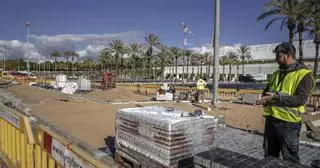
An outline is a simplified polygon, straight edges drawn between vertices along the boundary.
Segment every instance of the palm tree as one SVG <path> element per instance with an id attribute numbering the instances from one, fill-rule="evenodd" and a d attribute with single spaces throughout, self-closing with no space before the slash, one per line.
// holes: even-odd
<path id="1" fill-rule="evenodd" d="M 104 51 L 106 50 L 102 50 L 98 57 L 98 61 L 102 64 L 104 69 L 106 69 L 106 66 L 110 72 L 111 68 L 111 67 L 114 63 L 115 62 L 113 57 L 111 53 L 109 52 Z"/>
<path id="2" fill-rule="evenodd" d="M 130 55 L 133 62 L 132 66 L 133 72 L 132 70 L 133 74 L 133 77 L 134 81 L 137 81 L 137 71 L 136 67 L 137 61 L 138 58 L 141 53 L 141 45 L 137 43 L 133 43 L 129 45 L 128 52 L 129 50 L 129 55 Z"/>
<path id="3" fill-rule="evenodd" d="M 196 65 L 199 65 L 197 63 L 198 59 L 197 61 L 198 54 L 196 53 L 192 53 L 190 62 L 192 66 L 192 74 L 195 75 L 194 69 Z M 198 71 L 197 72 L 198 74 Z"/>
<path id="4" fill-rule="evenodd" d="M 250 48 L 249 47 L 245 45 L 241 45 L 238 50 L 238 54 L 237 52 L 238 55 L 241 60 L 242 68 L 242 73 L 244 76 L 244 64 L 246 60 L 252 60 L 252 56 L 250 50 Z"/>
<path id="5" fill-rule="evenodd" d="M 185 49 L 184 51 L 183 49 L 183 54 L 186 58 L 186 68 L 187 78 L 189 78 L 189 65 L 191 60 L 192 50 Z"/>
<path id="6" fill-rule="evenodd" d="M 297 29 L 299 40 L 299 59 L 302 63 L 303 61 L 303 45 L 302 47 L 303 34 L 306 30 L 308 21 L 311 16 L 310 4 L 310 0 L 305 0 L 303 1 L 299 1 L 299 11 L 297 15 L 298 15 L 297 20 L 298 26 L 297 24 Z"/>
<path id="7" fill-rule="evenodd" d="M 181 49 L 180 49 L 176 47 L 171 47 L 170 50 L 171 56 L 172 54 L 172 59 L 176 60 L 175 61 L 175 82 L 176 82 L 177 77 L 178 79 L 178 74 L 177 70 L 178 66 L 178 59 L 180 58 L 181 54 Z"/>
<path id="8" fill-rule="evenodd" d="M 79 54 L 74 51 L 71 51 L 71 55 L 72 67 L 72 74 L 74 77 L 74 62 L 75 58 L 78 58 L 79 56 Z"/>
<path id="9" fill-rule="evenodd" d="M 160 66 L 162 74 L 162 79 L 161 77 L 162 82 L 164 80 L 164 76 L 165 68 L 169 63 L 169 59 L 168 55 L 169 57 L 168 48 L 164 45 L 160 45 L 159 47 L 159 51 L 158 55 L 157 55 L 160 62 Z"/>
<path id="10" fill-rule="evenodd" d="M 149 34 L 149 35 L 145 37 L 145 39 L 147 43 L 147 50 L 146 54 L 147 58 L 148 72 L 148 82 L 150 82 L 150 75 L 151 65 L 151 61 L 155 48 L 159 47 L 160 43 L 159 37 L 153 33 Z"/>
<path id="11" fill-rule="evenodd" d="M 228 59 L 229 71 L 229 82 L 231 79 L 231 69 L 232 65 L 237 65 L 238 57 L 236 53 L 232 51 L 228 51 L 226 55 Z"/>
<path id="12" fill-rule="evenodd" d="M 226 77 L 225 70 L 225 65 L 228 65 L 229 64 L 229 60 L 228 55 L 223 55 L 225 56 L 220 57 L 220 65 L 222 65 L 223 69 L 223 80 L 225 83 L 225 75 Z"/>
<path id="13" fill-rule="evenodd" d="M 125 52 L 125 50 L 124 43 L 120 40 L 114 40 L 110 43 L 109 43 L 107 48 L 105 48 L 106 51 L 111 53 L 115 56 L 116 72 L 116 76 L 117 76 L 116 80 L 118 81 L 118 75 L 120 74 L 120 77 L 123 75 L 121 74 L 119 72 L 119 57 L 123 58 L 122 57 Z"/>
<path id="14" fill-rule="evenodd" d="M 69 75 L 69 59 L 72 55 L 72 51 L 67 50 L 69 51 L 64 51 L 64 57 L 65 57 L 67 61 L 66 65 L 67 63 L 67 78 Z"/>
<path id="15" fill-rule="evenodd" d="M 211 68 L 212 60 L 212 54 L 210 52 L 206 52 L 204 53 L 205 61 L 206 66 L 207 64 L 206 70 L 206 74 L 207 80 L 209 80 Z"/>
<path id="16" fill-rule="evenodd" d="M 199 60 L 200 70 L 200 78 L 203 78 L 203 65 L 205 65 L 207 61 L 206 60 L 206 56 L 207 55 L 203 54 L 198 55 L 200 56 Z"/>
<path id="17" fill-rule="evenodd" d="M 292 43 L 293 41 L 294 31 L 296 27 L 297 21 L 298 18 L 301 12 L 302 12 L 301 7 L 299 0 L 271 0 L 271 1 L 265 4 L 267 11 L 260 15 L 257 19 L 257 21 L 265 20 L 265 19 L 269 17 L 273 17 L 271 21 L 269 21 L 265 28 L 265 30 L 269 30 L 267 29 L 275 22 L 282 19 L 282 23 L 280 28 L 282 31 L 284 24 L 286 24 L 289 31 L 289 42 Z"/>
<path id="18" fill-rule="evenodd" d="M 315 54 L 316 52 L 314 63 L 314 72 L 315 78 L 317 77 L 318 69 L 319 55 L 320 37 L 320 2 L 315 0 L 313 1 L 311 0 L 311 1 L 313 5 L 312 11 L 313 13 L 309 23 L 308 23 L 310 27 L 310 36 L 313 37 L 314 42 L 316 46 L 316 49 Z"/>
<path id="19" fill-rule="evenodd" d="M 57 65 L 56 67 L 57 60 L 60 56 L 60 52 L 58 51 L 56 51 L 52 53 L 51 56 L 53 59 L 54 57 L 55 67 L 55 72 L 57 72 Z"/>

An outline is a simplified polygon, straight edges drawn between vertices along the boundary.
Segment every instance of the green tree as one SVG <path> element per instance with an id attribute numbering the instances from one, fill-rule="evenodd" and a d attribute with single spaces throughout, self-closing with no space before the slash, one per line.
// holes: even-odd
<path id="1" fill-rule="evenodd" d="M 133 72 L 132 70 L 133 75 L 133 79 L 136 83 L 137 79 L 137 64 L 138 58 L 141 54 L 142 50 L 141 45 L 137 43 L 133 43 L 129 45 L 128 51 L 133 63 L 132 62 L 132 66 Z"/>
<path id="2" fill-rule="evenodd" d="M 66 50 L 68 51 L 64 51 L 64 57 L 65 57 L 67 61 L 66 65 L 67 63 L 66 68 L 67 66 L 67 78 L 69 75 L 69 59 L 70 59 L 72 55 L 72 51 Z"/>
<path id="3" fill-rule="evenodd" d="M 250 51 L 250 48 L 249 47 L 245 45 L 241 45 L 238 50 L 237 53 L 241 61 L 242 67 L 242 72 L 243 76 L 245 74 L 244 69 L 244 65 L 245 61 L 250 60 L 252 60 L 252 55 Z"/>
<path id="4" fill-rule="evenodd" d="M 192 54 L 192 50 L 184 49 L 186 50 L 183 50 L 184 55 L 186 58 L 186 72 L 189 77 L 189 66 L 191 62 L 191 57 L 193 53 Z"/>
<path id="5" fill-rule="evenodd" d="M 78 59 L 79 55 L 79 54 L 74 51 L 71 51 L 70 55 L 71 54 L 70 58 L 71 56 L 72 66 L 72 75 L 74 76 L 75 75 L 74 72 L 74 63 L 76 62 L 74 62 L 77 57 Z"/>
<path id="6" fill-rule="evenodd" d="M 120 40 L 113 40 L 112 43 L 107 44 L 109 45 L 106 49 L 106 51 L 110 52 L 115 55 L 116 71 L 117 78 L 118 80 L 119 70 L 119 58 L 122 58 L 125 52 L 125 50 L 124 43 Z M 122 75 L 123 74 L 120 74 L 120 78 Z"/>
<path id="7" fill-rule="evenodd" d="M 157 49 L 160 45 L 161 44 L 159 38 L 156 34 L 150 33 L 152 34 L 147 35 L 145 38 L 147 45 L 147 51 L 145 55 L 147 56 L 148 75 L 148 82 L 150 82 L 150 78 L 151 66 L 152 68 L 151 64 L 151 60 L 153 56 L 153 53 L 156 47 Z"/>
<path id="8" fill-rule="evenodd" d="M 164 77 L 165 77 L 164 73 L 165 71 L 165 67 L 169 65 L 169 54 L 168 47 L 167 47 L 164 45 L 160 45 L 159 47 L 159 51 L 157 55 L 160 65 L 161 73 L 161 80 L 164 81 Z"/>
<path id="9" fill-rule="evenodd" d="M 113 55 L 109 52 L 105 51 L 107 50 L 102 50 L 98 56 L 98 60 L 102 65 L 103 69 L 106 69 L 107 68 L 110 72 L 113 64 L 114 65 L 115 62 L 114 59 Z"/>
<path id="10" fill-rule="evenodd" d="M 310 37 L 313 37 L 313 40 L 316 46 L 315 50 L 314 68 L 314 72 L 315 78 L 317 77 L 319 60 L 319 55 L 320 37 L 320 2 L 317 0 L 310 0 L 311 6 L 312 16 L 308 24 L 308 25 L 310 28 Z"/>
<path id="11" fill-rule="evenodd" d="M 56 51 L 52 53 L 51 56 L 54 60 L 55 68 L 55 72 L 57 72 L 57 64 L 56 66 L 57 62 L 57 59 L 61 56 L 59 51 Z"/>
<path id="12" fill-rule="evenodd" d="M 174 61 L 175 67 L 175 83 L 177 78 L 178 78 L 178 74 L 177 70 L 178 66 L 178 59 L 180 58 L 181 54 L 181 49 L 180 49 L 176 47 L 171 47 L 170 50 L 170 52 L 172 56 L 173 59 L 174 57 L 175 63 Z"/>
<path id="13" fill-rule="evenodd" d="M 275 22 L 281 20 L 282 22 L 280 29 L 282 30 L 284 25 L 286 24 L 289 31 L 289 42 L 292 43 L 293 41 L 294 31 L 296 27 L 297 21 L 298 18 L 301 12 L 302 12 L 301 7 L 299 0 L 271 0 L 271 1 L 265 4 L 266 10 L 265 12 L 260 15 L 257 19 L 257 21 L 265 20 L 267 18 L 273 17 L 272 18 L 268 23 L 265 28 L 265 30 L 269 30 L 267 29 Z"/>
<path id="14" fill-rule="evenodd" d="M 236 53 L 232 51 L 228 51 L 226 55 L 228 59 L 226 60 L 228 60 L 229 70 L 229 82 L 231 79 L 231 67 L 234 65 L 238 66 L 238 57 Z"/>
<path id="15" fill-rule="evenodd" d="M 212 58 L 213 60 L 213 58 L 211 53 L 209 52 L 205 52 L 204 55 L 206 67 L 206 77 L 208 81 L 210 77 L 211 66 L 213 62 Z"/>
<path id="16" fill-rule="evenodd" d="M 303 61 L 303 48 L 302 44 L 303 38 L 303 34 L 306 30 L 307 26 L 307 23 L 310 17 L 311 17 L 310 2 L 309 0 L 301 0 L 297 3 L 299 3 L 298 7 L 299 9 L 297 13 L 297 29 L 299 41 L 299 59 L 302 63 Z"/>
<path id="17" fill-rule="evenodd" d="M 229 64 L 229 59 L 228 55 L 223 55 L 225 56 L 220 57 L 220 65 L 222 65 L 223 69 L 223 73 L 222 71 L 223 75 L 223 80 L 225 83 L 225 77 L 226 75 L 225 70 L 225 66 Z"/>

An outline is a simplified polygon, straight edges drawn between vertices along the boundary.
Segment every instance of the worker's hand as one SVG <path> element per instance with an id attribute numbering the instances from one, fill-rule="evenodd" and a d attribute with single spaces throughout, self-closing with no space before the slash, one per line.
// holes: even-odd
<path id="1" fill-rule="evenodd" d="M 267 92 L 262 98 L 257 101 L 257 104 L 260 105 L 274 104 L 275 103 L 278 101 L 278 97 L 275 93 Z"/>

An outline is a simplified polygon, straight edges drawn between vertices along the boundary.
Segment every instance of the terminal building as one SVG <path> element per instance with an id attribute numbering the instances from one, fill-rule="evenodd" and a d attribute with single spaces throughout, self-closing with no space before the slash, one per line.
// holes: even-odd
<path id="1" fill-rule="evenodd" d="M 252 45 L 248 45 L 252 57 L 252 61 L 259 62 L 254 64 L 244 64 L 244 70 L 245 74 L 249 74 L 253 75 L 258 74 L 270 74 L 278 69 L 278 65 L 275 61 L 275 55 L 273 52 L 274 48 L 281 43 L 272 43 L 270 44 Z M 313 69 L 313 64 L 315 56 L 315 45 L 312 39 L 311 40 L 303 41 L 303 55 L 304 63 L 311 69 Z M 189 66 L 188 74 L 201 74 L 201 68 L 203 74 L 210 70 L 205 65 L 201 66 Z M 219 57 L 223 56 L 227 54 L 227 52 L 232 51 L 237 52 L 240 46 L 241 45 L 237 44 L 232 46 L 221 46 L 220 48 Z M 237 69 L 237 66 L 231 66 L 231 75 L 234 76 L 242 73 L 242 65 L 240 64 Z M 212 47 L 208 46 L 204 46 L 200 48 L 194 49 L 195 52 L 203 53 L 208 52 L 212 52 Z M 223 71 L 223 67 L 224 66 L 220 65 L 218 70 L 220 75 L 222 74 L 229 75 L 229 65 L 225 65 L 224 72 Z M 175 66 L 165 67 L 165 76 L 168 74 L 175 74 Z M 183 72 L 183 66 L 179 65 L 177 68 L 177 74 L 181 76 Z M 296 58 L 299 59 L 299 49 L 297 41 L 293 43 L 297 50 L 296 54 Z M 214 71 L 211 65 L 210 72 L 211 73 Z M 187 73 L 185 65 L 184 73 Z"/>

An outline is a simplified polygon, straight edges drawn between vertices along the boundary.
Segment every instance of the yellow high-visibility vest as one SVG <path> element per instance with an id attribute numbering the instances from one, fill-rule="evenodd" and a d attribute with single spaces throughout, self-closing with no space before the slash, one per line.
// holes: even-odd
<path id="1" fill-rule="evenodd" d="M 200 78 L 197 82 L 197 90 L 204 90 L 205 88 L 205 81 L 201 79 Z"/>
<path id="2" fill-rule="evenodd" d="M 308 69 L 301 69 L 299 70 L 290 72 L 283 78 L 285 79 L 279 79 L 279 77 L 280 71 L 278 71 L 274 72 L 271 78 L 271 83 L 270 81 L 268 92 L 280 92 L 283 94 L 289 95 L 294 95 L 298 86 L 303 78 L 307 75 L 311 73 L 312 73 L 312 71 Z M 305 113 L 305 105 L 304 105 L 297 107 L 283 107 L 271 105 L 265 107 L 264 112 L 264 116 L 271 116 L 275 118 L 289 122 L 297 122 L 301 121 L 301 113 Z M 311 75 L 313 79 L 314 83 L 313 87 L 311 91 L 312 92 L 315 86 L 315 81 L 313 77 L 313 75 Z"/>

